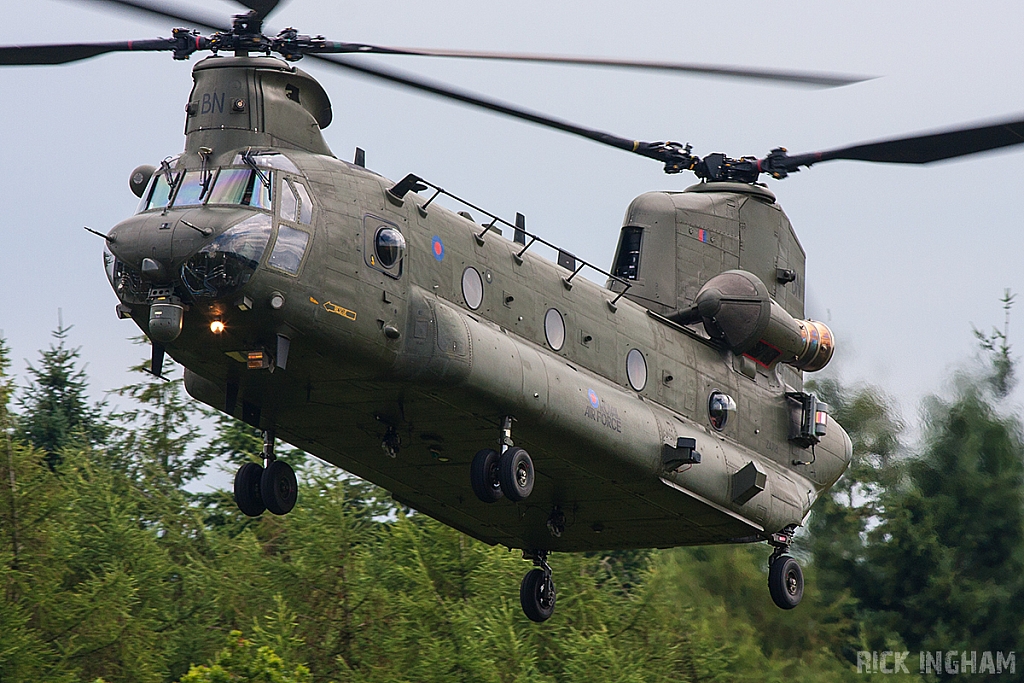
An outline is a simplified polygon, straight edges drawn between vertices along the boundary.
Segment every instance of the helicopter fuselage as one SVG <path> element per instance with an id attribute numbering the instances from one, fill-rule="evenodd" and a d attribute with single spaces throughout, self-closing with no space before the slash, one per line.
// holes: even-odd
<path id="1" fill-rule="evenodd" d="M 195 397 L 392 492 L 395 499 L 488 543 L 553 552 L 753 541 L 801 523 L 816 498 L 840 477 L 850 461 L 850 439 L 830 417 L 820 416 L 822 433 L 811 448 L 792 436 L 801 419 L 799 372 L 780 365 L 755 370 L 750 358 L 692 325 L 674 322 L 668 312 L 578 276 L 500 233 L 411 192 L 396 197 L 391 180 L 333 157 L 323 143 L 296 139 L 330 120 L 321 102 L 290 130 L 274 131 L 258 97 L 283 109 L 304 107 L 321 92 L 276 60 L 259 59 L 228 69 L 218 62 L 196 71 L 185 153 L 153 175 L 138 214 L 111 230 L 108 273 L 128 316 L 153 337 L 155 307 L 168 302 L 181 308 L 180 332 L 162 344 L 186 370 L 186 389 Z M 513 417 L 511 438 L 532 455 L 537 480 L 528 500 L 487 504 L 474 497 L 469 480 L 470 461 L 479 449 L 495 448 L 507 417 Z M 732 400 L 727 419 L 716 420 L 709 400 L 720 394 Z"/>

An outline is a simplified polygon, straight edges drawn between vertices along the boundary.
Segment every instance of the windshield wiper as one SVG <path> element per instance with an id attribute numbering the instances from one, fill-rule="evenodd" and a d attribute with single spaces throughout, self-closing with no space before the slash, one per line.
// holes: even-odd
<path id="1" fill-rule="evenodd" d="M 251 149 L 247 149 L 242 155 L 242 161 L 253 170 L 267 190 L 271 190 L 271 182 L 269 176 L 265 174 L 253 158 L 253 153 Z"/>

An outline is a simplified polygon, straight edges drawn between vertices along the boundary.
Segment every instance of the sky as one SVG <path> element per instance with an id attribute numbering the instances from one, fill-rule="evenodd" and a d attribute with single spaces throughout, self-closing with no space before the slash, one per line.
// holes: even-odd
<path id="1" fill-rule="evenodd" d="M 878 77 L 834 90 L 768 85 L 748 81 L 594 68 L 363 55 L 368 62 L 389 65 L 627 138 L 691 142 L 696 154 L 763 155 L 778 145 L 798 153 L 1015 115 L 1024 110 L 1023 4 L 1018 2 L 878 1 L 831 3 L 790 0 L 730 3 L 566 1 L 479 2 L 290 0 L 267 22 L 275 31 L 287 25 L 334 40 L 404 46 L 518 51 L 827 71 Z M 792 221 L 807 254 L 808 315 L 829 323 L 838 341 L 830 372 L 846 381 L 878 384 L 896 398 L 911 421 L 922 396 L 941 390 L 952 369 L 976 352 L 972 327 L 1002 326 L 1001 296 L 1006 288 L 1024 293 L 1024 235 L 1020 212 L 1024 148 L 927 166 L 889 166 L 837 160 L 768 184 Z M 181 152 L 192 62 L 176 62 L 166 53 L 108 55 L 60 67 L 0 67 L 0 325 L 19 377 L 51 340 L 60 309 L 73 346 L 80 346 L 95 396 L 128 382 L 127 368 L 146 353 L 129 341 L 139 330 L 114 315 L 116 300 L 102 271 L 102 240 L 82 230 L 84 225 L 104 232 L 134 212 L 137 201 L 127 185 L 132 168 Z M 321 81 L 334 103 L 334 122 L 323 134 L 337 157 L 350 159 L 357 144 L 367 151 L 367 166 L 394 180 L 413 172 L 506 218 L 524 212 L 530 230 L 596 264 L 609 267 L 627 204 L 648 190 L 680 190 L 696 181 L 690 175 L 666 176 L 656 162 L 568 135 L 346 74 L 308 61 L 299 64 Z M 167 37 L 175 24 L 91 2 L 1 0 L 0 45 Z M 239 6 L 220 0 L 181 4 L 228 18 Z M 1011 319 L 1010 342 L 1024 351 L 1024 298 Z"/>

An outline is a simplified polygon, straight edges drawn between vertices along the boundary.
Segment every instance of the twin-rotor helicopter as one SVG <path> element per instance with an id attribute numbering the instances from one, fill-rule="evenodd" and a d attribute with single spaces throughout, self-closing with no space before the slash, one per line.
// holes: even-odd
<path id="1" fill-rule="evenodd" d="M 138 212 L 104 233 L 106 274 L 118 298 L 117 315 L 134 321 L 152 341 L 151 371 L 159 377 L 167 354 L 185 368 L 185 387 L 193 397 L 264 431 L 263 464 L 243 464 L 234 478 L 234 498 L 245 515 L 287 514 L 297 502 L 295 472 L 274 454 L 278 438 L 387 489 L 396 500 L 487 543 L 517 548 L 533 565 L 519 588 L 523 612 L 535 622 L 552 617 L 556 598 L 549 553 L 765 541 L 772 546 L 767 583 L 773 602 L 793 609 L 803 596 L 803 574 L 787 550 L 813 503 L 840 478 L 852 458 L 851 440 L 803 379 L 830 362 L 836 343 L 827 325 L 804 318 L 805 254 L 788 219 L 761 181 L 834 159 L 923 164 L 1024 142 L 1024 120 L 993 124 L 794 155 L 779 147 L 762 157 L 697 156 L 688 144 L 637 141 L 601 132 L 389 69 L 344 59 L 344 54 L 400 54 L 584 64 L 697 72 L 829 85 L 851 82 L 842 76 L 666 63 L 386 47 L 326 40 L 289 29 L 268 37 L 262 27 L 278 0 L 242 2 L 249 10 L 225 26 L 179 8 L 134 0 L 105 0 L 187 25 L 160 39 L 104 43 L 0 47 L 0 65 L 61 64 L 112 52 L 169 51 L 176 60 L 211 53 L 193 67 L 194 86 L 185 106 L 185 151 L 131 172 L 130 187 L 140 200 Z M 608 271 L 530 233 L 522 216 L 504 218 L 413 173 L 395 181 L 368 170 L 359 151 L 351 163 L 335 157 L 320 134 L 333 118 L 329 96 L 313 77 L 293 65 L 305 58 L 577 135 L 658 161 L 667 173 L 693 172 L 701 182 L 681 192 L 647 192 L 630 203 Z"/>

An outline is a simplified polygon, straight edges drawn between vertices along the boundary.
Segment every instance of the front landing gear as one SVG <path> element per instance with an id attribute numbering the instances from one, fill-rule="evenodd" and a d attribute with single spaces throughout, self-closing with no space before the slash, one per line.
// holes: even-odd
<path id="1" fill-rule="evenodd" d="M 776 548 L 769 559 L 769 572 L 768 581 L 769 591 L 774 603 L 782 609 L 793 609 L 799 604 L 802 598 L 804 586 L 804 581 L 801 567 L 793 557 L 787 554 L 792 540 L 791 533 L 787 530 L 780 533 L 773 534 L 768 542 Z"/>
<path id="2" fill-rule="evenodd" d="M 472 462 L 470 470 L 471 485 L 474 492 L 482 502 L 493 503 L 505 497 L 514 502 L 524 501 L 533 490 L 535 475 L 533 461 L 526 450 L 513 445 L 511 438 L 512 416 L 505 416 L 499 442 L 504 452 L 500 453 L 493 449 L 484 449 L 478 452 Z"/>
<path id="3" fill-rule="evenodd" d="M 264 466 L 251 462 L 243 464 L 237 471 L 234 482 L 234 497 L 241 513 L 251 517 L 258 517 L 265 509 L 276 515 L 285 515 L 293 509 L 297 499 L 297 482 L 293 469 L 287 463 L 277 460 L 274 451 L 275 438 L 273 430 L 268 430 L 263 433 L 264 445 L 263 450 Z"/>
<path id="4" fill-rule="evenodd" d="M 546 560 L 548 551 L 529 551 L 523 550 L 523 558 L 532 560 L 536 568 L 528 572 L 521 583 L 520 592 L 521 606 L 526 616 L 531 620 L 538 623 L 543 622 L 550 618 L 554 613 L 556 598 L 556 592 L 552 576 L 552 571 Z"/>

